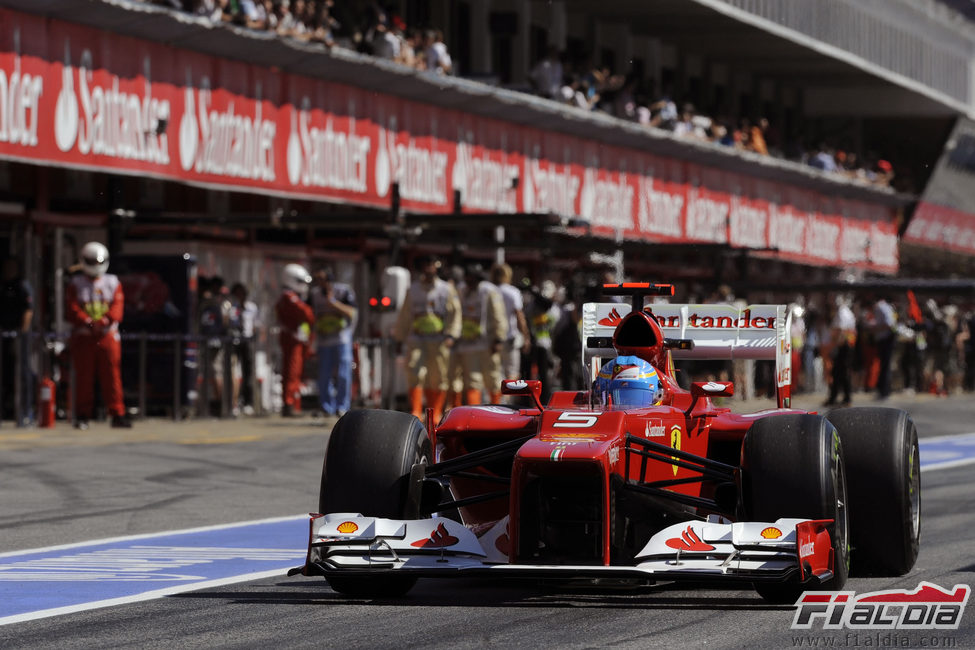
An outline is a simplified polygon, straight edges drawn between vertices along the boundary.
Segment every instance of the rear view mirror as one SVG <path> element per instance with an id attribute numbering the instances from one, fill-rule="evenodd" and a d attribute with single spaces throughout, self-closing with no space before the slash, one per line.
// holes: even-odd
<path id="1" fill-rule="evenodd" d="M 543 410 L 541 402 L 542 386 L 542 382 L 538 380 L 526 380 L 519 379 L 515 380 L 508 380 L 502 381 L 501 390 L 502 394 L 507 395 L 521 395 L 531 397 L 535 405 L 539 410 Z"/>
<path id="2" fill-rule="evenodd" d="M 734 384 L 731 382 L 724 382 L 710 381 L 708 382 L 693 382 L 691 385 L 691 393 L 694 398 L 709 397 L 728 397 L 734 395 Z"/>

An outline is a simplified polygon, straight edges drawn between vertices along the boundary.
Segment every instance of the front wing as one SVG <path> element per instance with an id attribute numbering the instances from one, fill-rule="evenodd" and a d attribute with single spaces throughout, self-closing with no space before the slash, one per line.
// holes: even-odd
<path id="1" fill-rule="evenodd" d="M 834 553 L 827 528 L 832 520 L 779 519 L 774 522 L 731 522 L 713 515 L 705 521 L 682 522 L 665 528 L 651 538 L 630 565 L 596 566 L 514 564 L 507 561 L 506 518 L 478 538 L 470 529 L 450 519 L 396 520 L 368 517 L 353 512 L 311 516 L 309 547 L 305 566 L 291 570 L 290 574 L 333 576 L 408 574 L 420 577 L 501 576 L 543 578 L 615 578 L 619 579 L 823 583 L 832 577 Z"/>

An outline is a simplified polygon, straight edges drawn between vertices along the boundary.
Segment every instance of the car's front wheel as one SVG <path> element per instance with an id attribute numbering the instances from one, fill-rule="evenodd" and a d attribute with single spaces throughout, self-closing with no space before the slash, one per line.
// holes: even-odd
<path id="1" fill-rule="evenodd" d="M 396 519 L 418 519 L 419 500 L 411 497 L 419 492 L 410 486 L 412 467 L 418 463 L 430 463 L 431 449 L 426 429 L 415 416 L 401 412 L 382 410 L 359 410 L 347 412 L 336 424 L 331 434 L 324 463 L 320 491 L 319 508 L 322 513 L 355 512 L 368 516 Z M 329 585 L 337 592 L 354 596 L 385 597 L 402 596 L 414 586 L 416 578 L 392 574 L 379 576 L 345 576 L 328 578 Z"/>
<path id="2" fill-rule="evenodd" d="M 849 522 L 843 448 L 839 434 L 831 423 L 821 416 L 810 414 L 783 414 L 758 420 L 751 426 L 744 439 L 742 457 L 742 498 L 743 514 L 748 520 L 772 522 L 780 518 L 832 519 L 829 531 L 834 550 L 833 577 L 817 589 L 840 590 L 846 581 L 849 569 Z M 774 602 L 795 602 L 803 588 L 795 583 L 780 584 L 756 583 L 756 590 L 767 600 Z"/>
<path id="3" fill-rule="evenodd" d="M 919 449 L 916 428 L 910 416 L 904 411 L 888 408 L 850 408 L 831 411 L 827 416 L 840 432 L 846 460 L 851 523 L 852 569 L 855 575 L 898 576 L 905 574 L 913 568 L 919 551 L 921 512 Z"/>

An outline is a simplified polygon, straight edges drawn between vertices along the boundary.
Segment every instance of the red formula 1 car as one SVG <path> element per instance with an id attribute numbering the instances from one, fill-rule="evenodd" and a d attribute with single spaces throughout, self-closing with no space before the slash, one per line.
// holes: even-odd
<path id="1" fill-rule="evenodd" d="M 625 408 L 597 390 L 556 392 L 547 405 L 541 404 L 539 381 L 505 381 L 502 392 L 525 402 L 526 406 L 484 405 L 453 408 L 438 424 L 395 411 L 350 411 L 335 424 L 328 446 L 320 491 L 320 513 L 311 516 L 307 562 L 291 573 L 324 576 L 335 591 L 356 595 L 403 595 L 419 578 L 475 575 L 568 578 L 617 578 L 650 581 L 736 582 L 754 586 L 766 599 L 792 602 L 804 588 L 840 589 L 851 571 L 861 575 L 901 575 L 912 569 L 918 552 L 920 528 L 920 475 L 916 429 L 908 414 L 895 409 L 855 408 L 835 410 L 824 416 L 790 409 L 790 316 L 782 305 L 644 305 L 646 296 L 673 295 L 672 286 L 637 283 L 604 286 L 605 293 L 630 296 L 633 303 L 590 303 L 583 306 L 584 359 L 595 381 L 602 361 L 626 354 L 652 364 L 660 380 L 653 405 Z M 776 359 L 779 408 L 744 415 L 716 405 L 713 398 L 734 394 L 731 382 L 707 381 L 682 389 L 675 380 L 674 359 Z"/>

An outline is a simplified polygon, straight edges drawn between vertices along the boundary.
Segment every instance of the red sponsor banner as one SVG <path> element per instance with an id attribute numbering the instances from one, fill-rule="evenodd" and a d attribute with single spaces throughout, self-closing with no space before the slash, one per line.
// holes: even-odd
<path id="1" fill-rule="evenodd" d="M 600 143 L 577 136 L 516 125 L 353 87 L 312 79 L 12 11 L 0 10 L 0 158 L 148 176 L 224 188 L 378 207 L 390 205 L 393 184 L 398 184 L 402 207 L 407 211 L 445 213 L 454 210 L 454 192 L 460 192 L 463 213 L 547 213 L 587 219 L 596 234 L 659 242 L 708 243 L 769 250 L 771 254 L 807 264 L 856 266 L 890 272 L 898 268 L 892 209 L 859 201 L 838 202 L 827 196 L 779 183 Z"/>
<path id="2" fill-rule="evenodd" d="M 912 243 L 971 255 L 975 255 L 975 215 L 932 203 L 920 201 L 904 237 L 905 243 Z"/>

